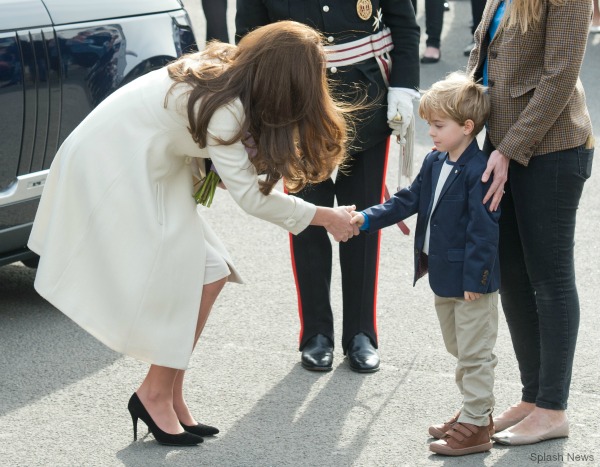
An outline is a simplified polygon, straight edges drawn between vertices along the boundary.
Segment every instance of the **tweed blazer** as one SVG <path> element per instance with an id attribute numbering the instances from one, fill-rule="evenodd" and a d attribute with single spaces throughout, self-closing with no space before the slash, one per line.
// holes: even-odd
<path id="1" fill-rule="evenodd" d="M 505 156 L 527 166 L 531 157 L 580 146 L 593 134 L 590 118 L 586 105 L 584 91 L 579 75 L 588 37 L 588 31 L 592 10 L 592 0 L 569 0 L 558 6 L 547 0 L 541 0 L 542 15 L 539 23 L 530 26 L 524 35 L 518 27 L 500 28 L 490 43 L 488 30 L 501 0 L 488 0 L 482 19 L 475 33 L 475 47 L 470 55 L 467 71 L 477 79 L 482 78 L 484 61 L 488 59 L 488 90 L 491 100 L 491 114 L 488 121 L 487 132 L 492 144 Z"/>

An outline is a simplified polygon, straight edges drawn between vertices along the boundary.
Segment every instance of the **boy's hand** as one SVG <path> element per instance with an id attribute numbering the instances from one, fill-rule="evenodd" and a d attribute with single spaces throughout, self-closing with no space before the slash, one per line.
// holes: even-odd
<path id="1" fill-rule="evenodd" d="M 480 293 L 471 292 L 465 291 L 464 294 L 464 299 L 467 301 L 472 301 L 476 300 L 480 298 L 482 294 Z"/>
<path id="2" fill-rule="evenodd" d="M 363 225 L 364 223 L 364 216 L 359 212 L 354 211 L 350 213 L 352 217 L 350 223 L 358 226 L 359 227 Z"/>
<path id="3" fill-rule="evenodd" d="M 340 242 L 345 242 L 354 236 L 359 234 L 359 230 L 357 226 L 350 223 L 352 217 L 351 214 L 357 208 L 354 206 L 340 206 L 333 208 L 318 206 L 316 212 L 310 225 L 317 225 L 325 227 L 328 232 L 333 236 L 335 241 Z"/>

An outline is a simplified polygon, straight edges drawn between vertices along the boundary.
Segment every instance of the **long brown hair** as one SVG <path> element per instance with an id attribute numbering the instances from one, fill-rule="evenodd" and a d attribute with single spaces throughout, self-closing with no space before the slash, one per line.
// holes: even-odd
<path id="1" fill-rule="evenodd" d="M 240 140 L 247 146 L 249 134 L 256 143 L 257 155 L 251 159 L 258 172 L 266 175 L 266 179 L 259 181 L 261 191 L 267 195 L 282 177 L 289 192 L 297 192 L 309 183 L 316 183 L 326 180 L 337 166 L 344 163 L 348 138 L 348 118 L 353 106 L 339 103 L 334 100 L 330 91 L 325 72 L 325 55 L 320 34 L 308 26 L 292 21 L 281 21 L 256 29 L 245 36 L 237 46 L 215 42 L 210 43 L 200 55 L 200 59 L 191 67 L 189 59 L 198 57 L 184 57 L 168 66 L 169 75 L 176 83 L 186 83 L 191 87 L 187 109 L 191 134 L 202 149 L 207 146 L 207 130 L 210 119 L 217 109 L 239 98 L 244 108 L 245 118 L 238 133 L 229 140 L 218 141 L 222 144 L 232 144 Z"/>

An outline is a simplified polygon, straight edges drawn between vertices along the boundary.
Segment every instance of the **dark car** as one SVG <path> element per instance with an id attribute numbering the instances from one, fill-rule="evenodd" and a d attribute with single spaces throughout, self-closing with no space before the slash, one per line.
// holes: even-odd
<path id="1" fill-rule="evenodd" d="M 35 266 L 38 259 L 26 246 L 35 214 L 50 165 L 60 144 L 91 110 L 116 89 L 147 72 L 161 67 L 184 53 L 197 50 L 188 15 L 179 0 L 111 0 L 93 1 L 71 0 L 0 0 L 0 266 L 20 260 L 30 266 Z"/>

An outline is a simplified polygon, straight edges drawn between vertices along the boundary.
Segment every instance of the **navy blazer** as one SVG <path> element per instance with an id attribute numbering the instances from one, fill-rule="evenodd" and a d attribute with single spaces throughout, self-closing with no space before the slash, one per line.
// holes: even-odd
<path id="1" fill-rule="evenodd" d="M 486 168 L 488 158 L 479 148 L 475 139 L 456 162 L 443 187 L 435 209 L 431 213 L 436 184 L 447 154 L 434 150 L 426 156 L 419 174 L 410 186 L 401 190 L 384 203 L 364 210 L 369 219 L 368 233 L 389 226 L 414 214 L 418 214 L 415 236 L 414 262 L 415 268 L 414 284 L 428 269 L 430 286 L 436 295 L 444 297 L 463 297 L 465 291 L 480 293 L 490 293 L 499 289 L 500 277 L 498 254 L 499 229 L 498 222 L 501 211 L 489 212 L 489 202 L 485 206 L 482 201 L 491 183 L 491 179 L 485 184 L 481 182 L 481 177 Z M 422 254 L 428 218 L 431 217 L 429 255 Z"/>

